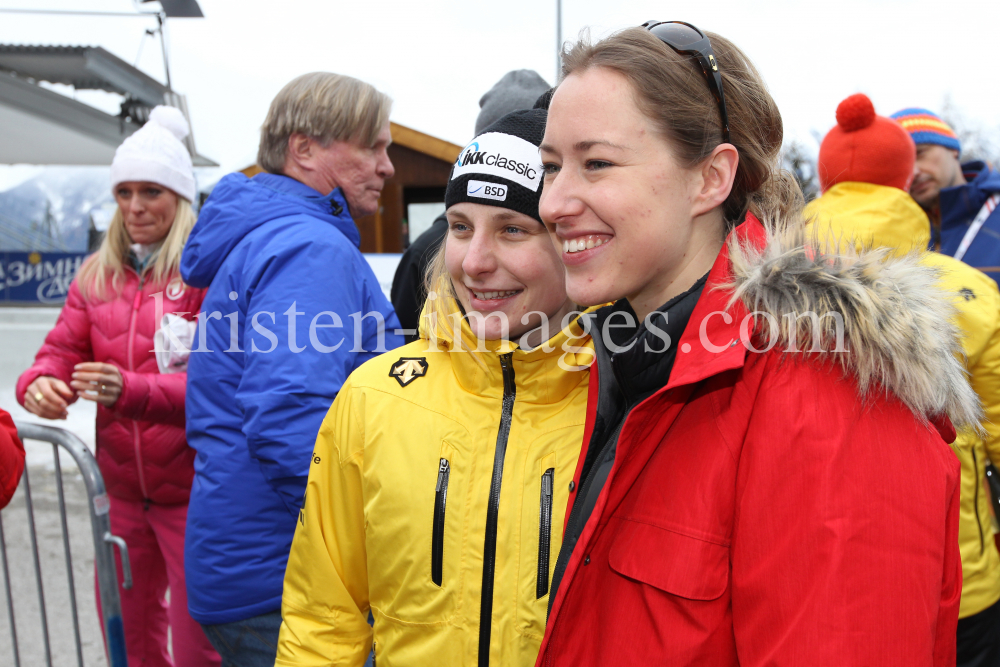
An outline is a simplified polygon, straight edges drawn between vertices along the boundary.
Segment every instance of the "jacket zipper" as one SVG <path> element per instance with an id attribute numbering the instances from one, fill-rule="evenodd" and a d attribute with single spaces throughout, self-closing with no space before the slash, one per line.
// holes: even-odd
<path id="1" fill-rule="evenodd" d="M 539 512 L 539 536 L 537 570 L 536 599 L 540 599 L 548 593 L 549 587 L 549 569 L 551 528 L 553 484 L 554 468 L 548 468 L 541 477 L 540 505 Z"/>
<path id="2" fill-rule="evenodd" d="M 988 460 L 984 467 L 986 480 L 989 486 L 992 505 L 995 515 L 1000 519 L 1000 482 L 998 479 L 997 470 Z"/>
<path id="3" fill-rule="evenodd" d="M 978 463 L 974 447 L 971 449 L 974 466 L 974 478 L 975 482 L 974 501 L 974 510 L 976 518 L 976 522 L 979 532 L 981 548 L 981 556 L 985 551 L 985 545 L 984 534 L 980 517 L 978 505 L 979 488 L 981 481 L 978 475 Z"/>
<path id="4" fill-rule="evenodd" d="M 478 667 L 489 667 L 494 583 L 499 504 L 505 454 L 511 426 L 516 390 L 512 359 L 513 353 L 506 353 L 499 356 L 504 384 L 501 417 L 497 437 L 493 470 L 488 505 L 484 549 L 482 591 L 479 636 Z"/>
<path id="5" fill-rule="evenodd" d="M 134 373 L 134 345 L 138 313 L 141 302 L 142 290 L 144 283 L 144 276 L 140 276 L 137 292 L 134 301 L 130 321 L 127 351 L 128 370 Z M 144 501 L 144 505 L 147 509 L 150 501 L 145 483 L 139 431 L 137 422 L 133 418 L 132 422 L 133 440 L 140 488 Z"/>
<path id="6" fill-rule="evenodd" d="M 578 544 L 574 543 L 572 549 L 566 549 L 574 534 L 578 540 L 582 535 L 586 522 L 582 525 L 578 525 L 583 517 L 581 516 L 592 486 L 611 447 L 614 446 L 617 459 L 617 442 L 632 409 L 636 404 L 622 391 L 624 406 L 610 436 L 604 442 L 586 475 L 581 478 L 576 490 L 576 496 L 569 510 L 569 518 L 565 525 L 562 542 L 551 581 L 558 586 L 562 586 L 562 580 L 569 562 Z M 611 373 L 620 389 L 623 385 L 613 355 L 609 357 L 608 367 L 599 366 L 598 373 Z M 546 618 L 547 623 L 556 597 L 550 593 Z M 601 397 L 604 392 L 599 391 L 598 401 L 599 411 L 603 400 L 609 400 Z M 592 433 L 588 448 L 593 444 L 596 433 Z M 546 665 L 551 665 L 551 652 L 546 659 Z M 605 487 L 610 479 L 610 469 L 604 483 Z M 596 498 L 595 504 L 591 511 L 596 510 Z"/>
<path id="7" fill-rule="evenodd" d="M 572 534 L 580 520 L 583 508 L 592 483 L 612 443 L 616 443 L 630 410 L 626 407 L 625 415 L 621 418 L 612 434 L 603 445 L 586 476 L 577 487 L 577 495 L 570 510 L 570 517 L 566 524 L 566 529 L 563 536 L 565 546 L 566 536 Z M 556 568 L 552 578 L 559 577 L 561 587 L 561 580 L 575 547 L 572 551 L 565 551 L 562 547 L 557 557 Z M 546 619 L 551 612 L 554 598 L 550 595 Z M 580 526 L 580 535 L 583 531 Z"/>
<path id="8" fill-rule="evenodd" d="M 443 574 L 443 549 L 447 495 L 450 472 L 450 462 L 444 458 L 440 460 L 435 492 L 432 543 L 432 560 L 431 569 L 432 581 L 438 586 L 442 586 Z"/>

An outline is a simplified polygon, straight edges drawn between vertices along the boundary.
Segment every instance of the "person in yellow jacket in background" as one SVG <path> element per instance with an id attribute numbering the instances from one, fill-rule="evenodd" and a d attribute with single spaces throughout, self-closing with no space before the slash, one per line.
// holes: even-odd
<path id="1" fill-rule="evenodd" d="M 958 667 L 1000 664 L 1000 559 L 995 542 L 984 469 L 989 460 L 1000 463 L 1000 294 L 995 282 L 986 275 L 951 257 L 926 251 L 930 238 L 930 219 L 908 193 L 915 159 L 915 145 L 907 132 L 893 120 L 876 115 L 872 102 L 860 93 L 842 101 L 837 110 L 837 125 L 825 136 L 820 149 L 818 172 L 823 195 L 806 206 L 805 214 L 812 219 L 815 237 L 822 243 L 852 243 L 858 247 L 882 247 L 895 254 L 923 252 L 922 262 L 938 268 L 941 283 L 953 296 L 971 383 L 986 409 L 985 434 L 963 429 L 952 446 L 962 465 L 960 524 L 959 538 L 963 569 L 963 585 L 958 632 Z M 891 470 L 885 483 L 891 484 Z"/>
<path id="2" fill-rule="evenodd" d="M 564 269 L 538 213 L 542 171 L 538 152 L 547 113 L 540 109 L 507 114 L 475 138 L 457 160 L 445 194 L 449 230 L 428 282 L 434 289 L 425 307 L 420 340 L 369 361 L 351 375 L 330 409 L 318 436 L 304 504 L 286 572 L 277 665 L 361 667 L 373 646 L 377 666 L 533 666 L 545 628 L 550 579 L 559 550 L 570 487 L 583 439 L 592 345 L 565 293 Z"/>

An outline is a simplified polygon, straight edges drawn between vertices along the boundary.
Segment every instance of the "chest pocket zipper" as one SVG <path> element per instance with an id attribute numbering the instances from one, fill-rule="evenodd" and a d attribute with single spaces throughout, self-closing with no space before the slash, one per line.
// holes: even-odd
<path id="1" fill-rule="evenodd" d="M 450 463 L 445 457 L 440 460 L 435 493 L 434 514 L 433 519 L 431 571 L 432 581 L 438 586 L 442 586 L 443 574 L 443 552 L 447 495 L 450 472 Z"/>
<path id="2" fill-rule="evenodd" d="M 539 518 L 539 529 L 537 571 L 536 600 L 543 597 L 549 592 L 549 570 L 551 531 L 553 486 L 554 468 L 548 468 L 541 477 L 541 484 Z"/>
<path id="3" fill-rule="evenodd" d="M 979 531 L 981 550 L 981 556 L 985 551 L 985 538 L 979 511 L 978 500 L 981 483 L 981 479 L 978 473 L 978 462 L 974 446 L 971 451 L 974 467 L 975 490 L 974 497 L 974 508 L 977 526 Z"/>

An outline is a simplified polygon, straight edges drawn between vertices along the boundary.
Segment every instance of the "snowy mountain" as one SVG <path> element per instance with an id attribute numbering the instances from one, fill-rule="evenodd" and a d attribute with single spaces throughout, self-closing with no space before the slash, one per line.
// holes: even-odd
<path id="1" fill-rule="evenodd" d="M 86 251 L 91 211 L 113 201 L 109 185 L 110 173 L 107 167 L 49 167 L 37 176 L 10 189 L 0 193 L 0 251 L 36 250 L 65 251 Z"/>

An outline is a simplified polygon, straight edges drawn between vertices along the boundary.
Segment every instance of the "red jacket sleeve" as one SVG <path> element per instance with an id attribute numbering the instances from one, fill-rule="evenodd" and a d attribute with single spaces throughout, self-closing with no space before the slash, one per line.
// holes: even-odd
<path id="1" fill-rule="evenodd" d="M 123 387 L 121 395 L 112 407 L 113 412 L 130 419 L 185 426 L 185 407 L 186 373 L 163 374 L 131 372 L 120 369 L 123 379 Z"/>
<path id="2" fill-rule="evenodd" d="M 91 344 L 91 325 L 86 305 L 75 280 L 71 284 L 66 302 L 53 329 L 48 334 L 31 367 L 21 375 L 17 383 L 16 398 L 23 407 L 26 388 L 38 377 L 44 375 L 55 377 L 67 383 L 71 382 L 71 375 L 76 364 L 94 360 Z M 75 397 L 68 402 L 76 401 Z"/>
<path id="3" fill-rule="evenodd" d="M 839 667 L 843 665 L 938 667 L 955 664 L 957 615 L 961 591 L 961 568 L 958 549 L 959 462 L 932 426 L 921 424 L 901 403 L 876 390 L 864 404 L 858 400 L 856 384 L 820 368 L 789 361 L 771 366 L 760 391 L 745 439 L 737 482 L 737 511 L 732 550 L 732 614 L 740 661 L 744 667 L 805 665 Z"/>
<path id="4" fill-rule="evenodd" d="M 17 430 L 10 416 L 7 412 L 0 409 L 0 508 L 5 507 L 9 502 L 17 488 L 25 464 L 25 454 L 23 446 L 17 435 Z"/>

